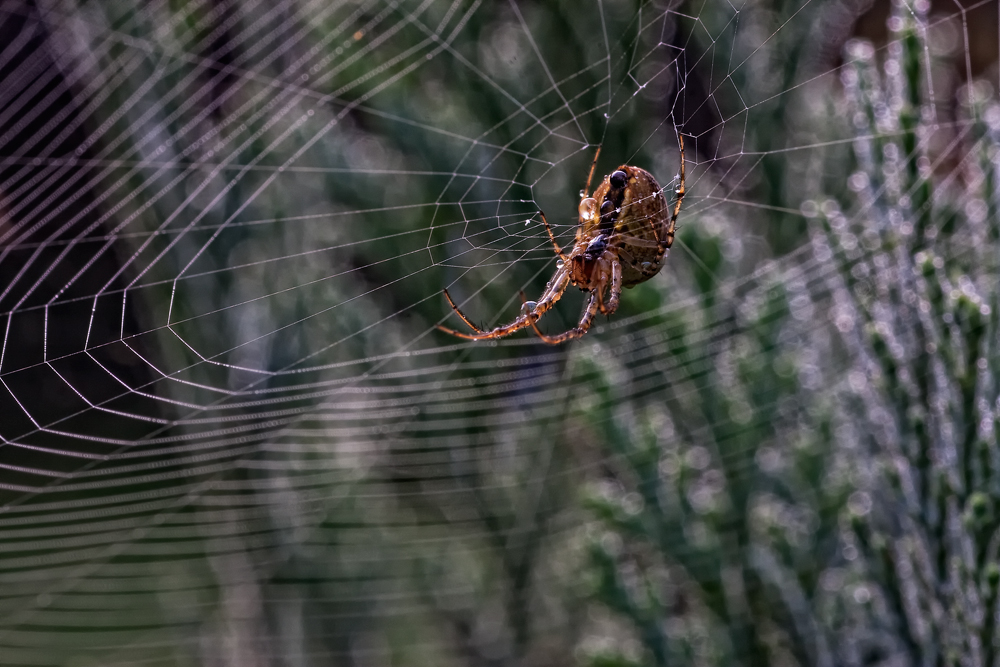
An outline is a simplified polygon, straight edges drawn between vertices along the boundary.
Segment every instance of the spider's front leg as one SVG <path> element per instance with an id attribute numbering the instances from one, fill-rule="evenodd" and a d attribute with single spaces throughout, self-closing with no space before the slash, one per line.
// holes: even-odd
<path id="1" fill-rule="evenodd" d="M 612 251 L 606 251 L 599 261 L 600 265 L 598 269 L 600 278 L 590 293 L 590 298 L 577 327 L 558 335 L 550 336 L 542 333 L 534 321 L 530 321 L 530 326 L 542 341 L 548 344 L 559 344 L 566 341 L 582 337 L 592 325 L 597 312 L 610 315 L 617 309 L 622 289 L 622 267 L 617 257 Z M 610 298 L 606 305 L 603 299 L 604 293 L 608 286 L 608 276 L 610 272 Z M 523 302 L 525 297 L 522 292 L 521 298 Z"/>
<path id="2" fill-rule="evenodd" d="M 593 322 L 595 316 L 599 309 L 599 299 L 597 291 L 592 291 L 587 307 L 582 316 L 580 321 L 576 327 L 565 332 L 554 336 L 548 336 L 540 331 L 534 321 L 529 322 L 531 327 L 542 341 L 552 345 L 559 344 L 569 340 L 579 338 L 586 334 Z"/>
<path id="3" fill-rule="evenodd" d="M 570 259 L 564 254 L 555 237 L 543 212 L 539 211 L 543 224 L 547 232 L 556 253 L 565 264 Z"/>
<path id="4" fill-rule="evenodd" d="M 611 280 L 609 301 L 606 305 L 603 300 L 604 285 L 601 286 L 600 292 L 602 296 L 599 299 L 599 308 L 601 313 L 605 315 L 612 315 L 617 309 L 622 291 L 622 271 L 621 264 L 617 257 L 612 256 L 610 260 L 611 264 Z"/>
<path id="5" fill-rule="evenodd" d="M 436 328 L 455 336 L 471 340 L 479 340 L 494 339 L 504 337 L 530 325 L 531 326 L 560 299 L 569 284 L 569 275 L 568 264 L 557 271 L 545 292 L 531 311 L 523 313 L 510 323 L 487 331 L 477 328 L 462 312 L 446 290 L 444 292 L 446 298 L 454 311 L 475 333 L 471 334 L 456 331 L 439 324 Z"/>

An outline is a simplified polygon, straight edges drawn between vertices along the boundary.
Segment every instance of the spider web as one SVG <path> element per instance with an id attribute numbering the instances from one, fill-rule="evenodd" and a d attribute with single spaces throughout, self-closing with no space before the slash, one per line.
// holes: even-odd
<path id="1" fill-rule="evenodd" d="M 823 160 L 851 149 L 840 127 L 816 123 L 840 85 L 842 45 L 855 33 L 885 23 L 865 2 L 803 3 L 781 10 L 762 3 L 448 1 L 83 3 L 17 0 L 0 7 L 0 331 L 0 644 L 5 664 L 457 664 L 465 660 L 566 662 L 592 629 L 570 601 L 587 522 L 573 491 L 614 462 L 579 430 L 579 410 L 598 410 L 578 369 L 595 364 L 615 380 L 617 405 L 664 403 L 666 395 L 694 396 L 713 380 L 714 355 L 671 352 L 680 332 L 716 351 L 747 329 L 742 310 L 764 309 L 772 285 L 785 285 L 797 304 L 787 344 L 809 356 L 833 350 L 822 320 L 837 262 L 814 254 L 803 202 L 830 188 Z M 435 326 L 462 327 L 441 295 L 443 287 L 485 327 L 516 317 L 520 291 L 540 295 L 558 261 L 537 213 L 543 210 L 564 247 L 576 232 L 578 198 L 596 149 L 602 147 L 593 183 L 622 163 L 653 172 L 669 200 L 678 184 L 678 134 L 687 141 L 687 188 L 677 241 L 658 276 L 624 293 L 619 311 L 574 344 L 547 348 L 528 331 L 500 341 L 474 343 L 449 337 Z M 928 82 L 939 100 L 995 63 L 996 49 L 982 57 L 966 15 L 980 5 L 934 13 L 936 49 L 958 54 L 966 72 Z M 576 325 L 583 296 L 573 289 L 539 324 L 550 334 Z M 703 279 L 739 307 L 705 307 Z M 724 269 L 709 271 L 704 239 L 715 238 Z M 722 456 L 743 461 L 746 448 Z"/>

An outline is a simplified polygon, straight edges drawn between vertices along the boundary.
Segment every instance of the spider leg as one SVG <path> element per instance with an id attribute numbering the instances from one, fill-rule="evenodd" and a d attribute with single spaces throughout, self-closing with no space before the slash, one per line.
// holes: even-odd
<path id="1" fill-rule="evenodd" d="M 584 197 L 589 196 L 591 182 L 602 147 L 598 146 L 589 171 L 586 183 L 584 190 Z"/>
<path id="2" fill-rule="evenodd" d="M 601 298 L 599 304 L 601 313 L 607 315 L 613 314 L 617 309 L 622 289 L 622 270 L 620 261 L 616 258 L 613 258 L 611 264 L 611 276 L 610 297 L 606 306 Z M 603 285 L 601 290 L 603 293 Z"/>
<path id="3" fill-rule="evenodd" d="M 562 259 L 564 263 L 568 263 L 568 259 L 564 254 L 557 241 L 551 229 L 543 212 L 539 211 L 543 223 L 553 245 L 557 255 Z"/>
<path id="4" fill-rule="evenodd" d="M 462 312 L 458 307 L 445 288 L 443 292 L 449 304 L 453 310 L 465 324 L 478 333 L 483 333 L 483 330 L 479 328 L 470 321 Z"/>
<path id="5" fill-rule="evenodd" d="M 531 327 L 538 337 L 545 341 L 546 337 L 540 330 L 537 326 L 536 321 L 531 321 L 530 324 Z M 527 303 L 525 294 L 522 289 L 520 293 L 521 300 L 523 305 Z"/>
<path id="6" fill-rule="evenodd" d="M 680 212 L 683 199 L 686 193 L 686 180 L 685 153 L 683 135 L 678 133 L 680 154 L 679 183 L 675 191 L 676 198 L 671 218 L 668 224 L 665 239 L 661 241 L 654 223 L 650 219 L 650 223 L 653 227 L 654 236 L 657 240 L 657 252 L 656 261 L 650 264 L 656 269 L 642 270 L 645 275 L 651 275 L 657 271 L 665 253 L 672 245 L 677 227 L 676 222 Z"/>
<path id="7" fill-rule="evenodd" d="M 537 327 L 534 320 L 530 321 L 530 325 L 541 340 L 546 343 L 552 345 L 563 343 L 563 342 L 581 337 L 588 331 L 599 308 L 597 291 L 592 291 L 588 305 L 583 314 L 580 321 L 576 327 L 558 335 L 552 336 L 545 335 Z"/>
<path id="8" fill-rule="evenodd" d="M 685 157 L 683 134 L 678 135 L 680 154 L 680 173 L 679 184 L 675 191 L 676 201 L 670 222 L 668 226 L 665 243 L 667 248 L 671 247 L 676 229 L 676 221 L 680 212 L 683 199 L 686 193 L 686 180 Z"/>
<path id="9" fill-rule="evenodd" d="M 558 270 L 544 293 L 532 311 L 522 314 L 510 323 L 487 331 L 482 330 L 474 326 L 464 314 L 459 310 L 445 290 L 445 295 L 454 310 L 464 322 L 477 332 L 473 334 L 460 332 L 441 325 L 437 325 L 438 329 L 455 336 L 470 340 L 482 340 L 502 338 L 530 325 L 537 320 L 559 300 L 570 283 L 568 268 L 564 267 Z"/>

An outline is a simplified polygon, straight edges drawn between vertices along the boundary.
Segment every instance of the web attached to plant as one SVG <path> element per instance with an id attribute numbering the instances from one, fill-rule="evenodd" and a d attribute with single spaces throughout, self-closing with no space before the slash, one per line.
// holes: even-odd
<path id="1" fill-rule="evenodd" d="M 719 358 L 703 351 L 675 354 L 680 333 L 719 351 L 767 308 L 766 294 L 776 283 L 788 287 L 797 340 L 823 330 L 833 259 L 813 255 L 808 200 L 828 188 L 825 158 L 849 151 L 852 139 L 816 123 L 840 86 L 842 47 L 865 8 L 853 3 L 805 3 L 785 16 L 757 7 L 598 0 L 571 6 L 530 2 L 360 0 L 342 3 L 290 2 L 119 3 L 11 2 L 0 9 L 0 293 L 0 648 L 11 664 L 139 664 L 280 664 L 277 658 L 440 665 L 459 645 L 507 656 L 542 627 L 578 627 L 555 594 L 575 573 L 551 553 L 572 552 L 587 522 L 566 489 L 601 472 L 613 457 L 573 430 L 580 412 L 599 408 L 579 369 L 597 367 L 616 385 L 616 405 L 699 394 Z M 622 163 L 653 172 L 669 201 L 679 183 L 678 135 L 686 138 L 687 187 L 677 240 L 658 276 L 624 293 L 620 310 L 572 345 L 545 347 L 527 330 L 498 342 L 469 342 L 443 334 L 436 326 L 462 327 L 441 293 L 446 287 L 466 313 L 490 327 L 517 317 L 522 290 L 535 299 L 558 262 L 538 212 L 543 211 L 563 246 L 574 237 L 581 190 L 596 149 L 602 148 L 591 188 Z M 936 49 L 964 54 L 970 80 L 974 51 L 963 9 L 936 16 Z M 574 288 L 538 325 L 551 334 L 576 325 L 583 296 Z M 928 82 L 942 100 L 958 76 Z M 733 308 L 706 306 L 706 290 L 729 300 Z M 534 625 L 519 627 L 518 608 Z"/>

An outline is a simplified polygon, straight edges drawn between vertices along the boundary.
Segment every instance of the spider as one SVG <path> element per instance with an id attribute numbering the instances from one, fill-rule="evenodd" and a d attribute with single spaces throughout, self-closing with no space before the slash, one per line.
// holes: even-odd
<path id="1" fill-rule="evenodd" d="M 660 187 L 652 175 L 639 167 L 623 165 L 605 178 L 592 195 L 587 196 L 600 150 L 595 155 L 579 205 L 579 222 L 573 247 L 569 254 L 564 254 L 551 230 L 543 212 L 538 211 L 559 259 L 556 272 L 538 302 L 526 301 L 523 291 L 521 315 L 508 324 L 489 330 L 479 329 L 465 316 L 445 289 L 444 295 L 453 310 L 475 333 L 463 333 L 438 324 L 440 330 L 465 339 L 478 340 L 502 338 L 528 326 L 547 344 L 557 344 L 583 336 L 590 329 L 597 311 L 609 316 L 616 311 L 623 287 L 631 287 L 657 275 L 674 240 L 677 219 L 685 193 L 685 161 L 683 137 L 679 135 L 680 168 L 673 209 L 669 209 Z M 555 336 L 544 335 L 535 324 L 560 298 L 571 284 L 590 293 L 589 301 L 576 327 Z M 610 285 L 610 294 L 604 299 Z"/>

